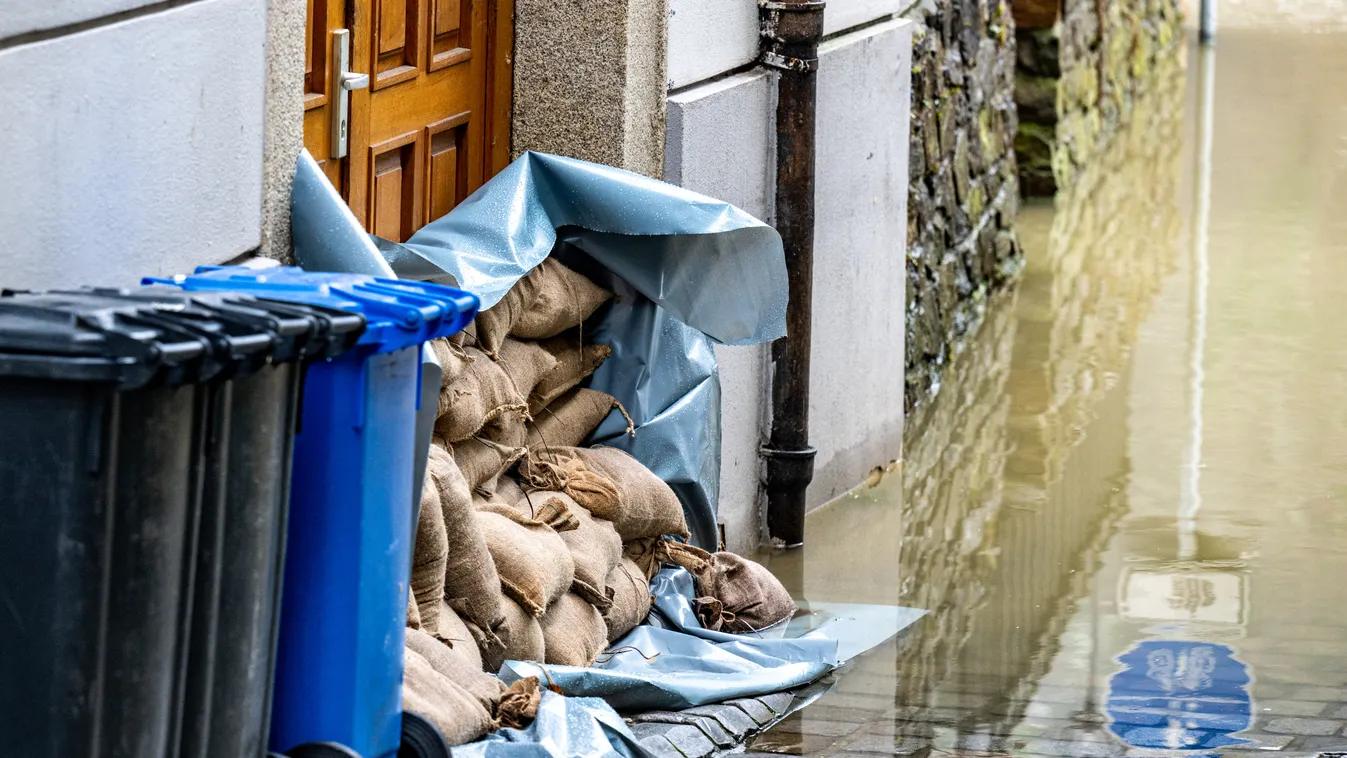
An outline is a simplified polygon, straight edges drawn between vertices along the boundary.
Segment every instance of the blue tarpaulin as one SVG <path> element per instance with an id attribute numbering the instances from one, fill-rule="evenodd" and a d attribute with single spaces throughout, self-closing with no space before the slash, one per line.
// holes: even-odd
<path id="1" fill-rule="evenodd" d="M 720 386 L 713 344 L 756 344 L 784 337 L 787 290 L 784 256 L 779 235 L 764 223 L 730 204 L 620 169 L 551 155 L 526 153 L 445 216 L 422 227 L 404 245 L 361 236 L 357 223 L 307 152 L 298 163 L 292 209 L 296 258 L 305 269 L 386 274 L 390 268 L 399 277 L 452 283 L 480 297 L 484 310 L 497 303 L 518 280 L 551 254 L 619 294 L 592 325 L 594 340 L 612 345 L 614 351 L 589 384 L 618 398 L 636 423 L 637 435 L 624 436 L 625 422 L 613 416 L 589 440 L 627 450 L 671 486 L 683 504 L 694 544 L 713 551 L 717 545 L 716 517 L 720 471 Z"/>

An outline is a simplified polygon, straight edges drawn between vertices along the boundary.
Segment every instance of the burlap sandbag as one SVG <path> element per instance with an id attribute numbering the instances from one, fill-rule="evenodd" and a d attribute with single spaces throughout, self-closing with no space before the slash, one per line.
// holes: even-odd
<path id="1" fill-rule="evenodd" d="M 454 443 L 452 455 L 471 491 L 487 496 L 493 493 L 502 474 L 528 452 L 525 447 L 496 442 L 485 438 L 474 438 Z"/>
<path id="2" fill-rule="evenodd" d="M 662 549 L 665 540 L 660 537 L 631 540 L 624 542 L 624 561 L 629 561 L 641 571 L 648 584 L 662 567 L 666 555 Z"/>
<path id="3" fill-rule="evenodd" d="M 448 338 L 441 338 L 433 340 L 429 343 L 442 369 L 441 389 L 450 385 L 469 368 L 473 359 L 461 345 L 453 342 Z"/>
<path id="4" fill-rule="evenodd" d="M 410 591 L 415 600 L 421 625 L 434 631 L 438 625 L 440 603 L 444 596 L 446 568 L 448 553 L 447 535 L 438 484 L 428 466 L 423 483 L 411 574 Z"/>
<path id="5" fill-rule="evenodd" d="M 482 671 L 481 666 L 470 657 L 422 630 L 410 630 L 406 630 L 406 647 L 424 657 L 434 669 L 462 687 L 490 712 L 494 714 L 496 706 L 504 690 L 504 685 L 499 679 Z"/>
<path id="6" fill-rule="evenodd" d="M 471 493 L 461 473 L 447 452 L 432 444 L 427 468 L 438 489 L 448 548 L 445 567 L 444 596 L 466 622 L 484 656 L 493 649 L 498 653 L 501 644 L 494 632 L 503 620 L 500 598 L 500 579 L 483 535 L 475 519 Z"/>
<path id="7" fill-rule="evenodd" d="M 551 527 L 541 523 L 524 524 L 497 513 L 477 511 L 474 517 L 484 537 L 500 578 L 500 585 L 505 594 L 518 602 L 535 617 L 540 617 L 549 605 L 569 588 L 574 579 L 574 563 L 564 541 Z"/>
<path id="8" fill-rule="evenodd" d="M 476 336 L 481 347 L 489 353 L 499 350 L 507 334 L 527 339 L 542 339 L 554 336 L 581 323 L 611 297 L 611 293 L 597 286 L 586 277 L 567 268 L 552 258 L 548 258 L 517 282 L 497 304 L 479 313 L 476 320 Z"/>
<path id="9" fill-rule="evenodd" d="M 520 466 L 520 471 L 529 485 L 561 484 L 560 488 L 593 514 L 613 522 L 623 542 L 668 534 L 686 538 L 689 534 L 681 505 L 671 488 L 626 452 L 610 447 L 558 448 L 541 453 L 531 452 Z"/>
<path id="10" fill-rule="evenodd" d="M 697 595 L 694 601 L 694 609 L 703 626 L 708 629 L 739 634 L 754 633 L 790 619 L 798 607 L 784 586 L 767 568 L 758 563 L 729 552 L 709 553 L 693 546 L 668 541 L 655 549 L 665 562 L 684 567 L 692 574 Z"/>
<path id="11" fill-rule="evenodd" d="M 616 399 L 605 393 L 585 388 L 577 388 L 559 397 L 554 403 L 533 413 L 533 422 L 528 426 L 526 444 L 532 450 L 537 451 L 578 446 L 592 433 L 615 408 L 626 414 Z M 629 420 L 628 432 L 634 431 Z"/>
<path id="12" fill-rule="evenodd" d="M 607 645 L 607 626 L 598 610 L 575 594 L 567 592 L 551 605 L 541 620 L 545 649 L 545 660 L 546 664 L 586 667 L 592 665 Z"/>
<path id="13" fill-rule="evenodd" d="M 591 375 L 611 353 L 611 346 L 599 344 L 583 345 L 581 330 L 571 330 L 540 343 L 541 347 L 558 360 L 555 367 L 545 374 L 529 396 L 529 411 L 536 416 L 538 412 Z"/>
<path id="14" fill-rule="evenodd" d="M 578 521 L 578 529 L 559 533 L 569 549 L 575 565 L 574 580 L 570 590 L 603 613 L 612 603 L 607 588 L 607 579 L 611 571 L 621 561 L 623 548 L 621 539 L 611 522 L 596 517 L 577 505 L 570 508 Z M 548 498 L 551 503 L 563 499 L 570 500 L 565 494 L 554 493 Z"/>
<path id="15" fill-rule="evenodd" d="M 519 499 L 511 500 L 500 497 L 498 492 L 484 497 L 474 492 L 474 507 L 479 511 L 492 512 L 506 517 L 518 523 L 531 526 L 541 522 L 560 534 L 577 529 L 581 525 L 577 514 L 585 511 L 563 493 L 536 492 L 529 494 L 520 493 Z M 502 481 L 509 480 L 503 476 Z"/>
<path id="16" fill-rule="evenodd" d="M 497 710 L 496 727 L 522 729 L 528 726 L 536 717 L 540 705 L 542 692 L 540 680 L 535 676 L 529 676 L 511 683 L 502 697 Z"/>
<path id="17" fill-rule="evenodd" d="M 441 599 L 436 637 L 450 646 L 453 650 L 466 658 L 475 669 L 482 670 L 483 664 L 481 653 L 476 641 L 467 625 L 449 605 L 446 600 Z"/>
<path id="18" fill-rule="evenodd" d="M 471 322 L 460 331 L 446 338 L 448 341 L 457 346 L 476 346 L 478 342 L 477 338 L 475 322 Z"/>
<path id="19" fill-rule="evenodd" d="M 483 660 L 486 670 L 496 672 L 505 660 L 514 660 L 541 663 L 545 662 L 545 647 L 543 634 L 539 619 L 528 612 L 518 603 L 508 597 L 503 597 L 501 601 L 505 616 L 505 620 L 501 627 L 501 638 L 504 643 L 504 648 L 500 656 Z"/>
<path id="20" fill-rule="evenodd" d="M 711 555 L 710 583 L 713 588 L 709 593 L 723 604 L 720 629 L 733 633 L 752 633 L 790 619 L 798 608 L 785 587 L 767 568 L 755 562 L 729 552 L 719 552 Z"/>
<path id="21" fill-rule="evenodd" d="M 475 698 L 463 688 L 435 670 L 423 656 L 409 648 L 404 651 L 404 672 L 402 688 L 403 710 L 420 714 L 434 723 L 451 746 L 474 741 L 491 731 L 494 725 L 492 714 Z"/>
<path id="22" fill-rule="evenodd" d="M 465 352 L 472 359 L 465 370 L 441 389 L 435 431 L 453 444 L 477 435 L 484 425 L 505 413 L 521 414 L 527 411 L 527 398 L 542 377 L 555 367 L 556 359 L 535 343 L 507 339 L 501 346 L 496 360 L 475 348 L 467 348 Z"/>
<path id="23" fill-rule="evenodd" d="M 407 628 L 420 629 L 421 625 L 418 608 L 415 601 L 415 598 L 409 591 L 407 600 L 406 623 Z"/>
<path id="24" fill-rule="evenodd" d="M 607 630 L 607 638 L 610 644 L 629 632 L 645 620 L 649 613 L 651 605 L 651 598 L 649 582 L 642 568 L 629 558 L 623 558 L 619 564 L 611 571 L 606 581 L 608 588 L 612 594 L 610 607 L 603 615 Z"/>
<path id="25" fill-rule="evenodd" d="M 600 473 L 590 470 L 578 456 L 568 453 L 561 453 L 551 450 L 541 453 L 527 453 L 519 463 L 518 472 L 526 492 L 537 490 L 561 491 L 569 496 L 578 504 L 593 513 L 613 513 L 619 506 L 617 486 L 609 479 Z"/>
<path id="26" fill-rule="evenodd" d="M 409 691 L 418 697 L 410 698 L 416 705 L 410 709 L 428 717 L 439 727 L 451 744 L 459 744 L 476 739 L 492 728 L 492 718 L 506 687 L 499 679 L 483 672 L 472 660 L 424 631 L 408 628 L 406 635 L 404 686 L 404 702 Z"/>

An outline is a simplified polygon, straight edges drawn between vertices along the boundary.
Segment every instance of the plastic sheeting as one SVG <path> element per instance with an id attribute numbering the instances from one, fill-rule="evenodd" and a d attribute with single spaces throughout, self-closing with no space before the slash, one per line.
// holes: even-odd
<path id="1" fill-rule="evenodd" d="M 822 631 L 813 631 L 795 639 L 773 639 L 729 634 L 702 629 L 692 609 L 693 581 L 687 570 L 665 568 L 654 579 L 651 590 L 656 602 L 651 617 L 667 627 L 643 624 L 613 644 L 593 667 L 586 668 L 507 661 L 498 675 L 507 683 L 533 675 L 572 696 L 601 697 L 620 711 L 678 710 L 740 697 L 778 691 L 807 684 L 835 668 L 837 642 Z"/>
<path id="2" fill-rule="evenodd" d="M 600 758 L 645 758 L 650 755 L 639 743 L 620 716 L 604 701 L 592 698 L 566 697 L 544 690 L 537 715 L 533 722 L 525 729 L 501 729 L 476 742 L 454 747 L 452 751 L 455 758 L 569 758 L 582 756 Z"/>
<path id="3" fill-rule="evenodd" d="M 780 237 L 772 228 L 734 206 L 633 173 L 583 161 L 527 152 L 442 218 L 425 225 L 404 244 L 351 236 L 360 227 L 307 152 L 297 166 L 293 208 L 296 257 L 301 266 L 314 270 L 372 272 L 388 266 L 400 277 L 451 282 L 480 297 L 484 310 L 499 301 L 514 283 L 552 253 L 621 295 L 600 314 L 593 338 L 613 346 L 613 353 L 593 377 L 590 386 L 618 397 L 638 427 L 635 437 L 624 435 L 625 423 L 614 414 L 589 441 L 624 448 L 674 488 L 684 507 L 694 544 L 714 551 L 718 542 L 716 517 L 720 472 L 720 388 L 713 343 L 750 344 L 770 341 L 785 335 L 786 275 Z"/>

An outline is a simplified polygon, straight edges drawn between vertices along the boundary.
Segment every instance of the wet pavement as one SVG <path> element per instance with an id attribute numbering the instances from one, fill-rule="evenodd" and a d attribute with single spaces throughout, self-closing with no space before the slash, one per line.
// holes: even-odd
<path id="1" fill-rule="evenodd" d="M 1203 199 L 1200 67 L 1195 59 L 1158 84 L 1096 171 L 1052 205 L 1026 206 L 1019 226 L 1028 261 L 1018 286 L 989 303 L 986 320 L 948 369 L 939 397 L 909 418 L 902 467 L 875 472 L 866 488 L 810 514 L 804 550 L 761 556 L 801 597 L 816 601 L 909 605 L 932 612 L 900 636 L 848 664 L 817 702 L 755 739 L 748 752 L 816 756 L 901 755 L 1145 756 L 1246 754 L 1251 750 L 1300 755 L 1347 748 L 1347 36 L 1234 33 L 1223 36 L 1215 65 L 1208 203 Z"/>

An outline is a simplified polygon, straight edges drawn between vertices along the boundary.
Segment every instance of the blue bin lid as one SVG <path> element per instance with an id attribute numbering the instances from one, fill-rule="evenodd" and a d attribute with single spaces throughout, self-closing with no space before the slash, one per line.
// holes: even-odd
<path id="1" fill-rule="evenodd" d="M 168 279 L 146 277 L 142 284 L 169 284 L 190 291 L 226 291 L 245 292 L 260 299 L 309 304 L 360 313 L 366 318 L 367 327 L 358 344 L 372 347 L 375 353 L 391 352 L 457 333 L 469 324 L 476 315 L 479 305 L 477 296 L 452 287 L 427 282 L 381 278 L 360 274 L 308 272 L 298 267 L 278 267 L 258 269 L 241 266 L 201 266 L 190 276 L 178 276 Z"/>

